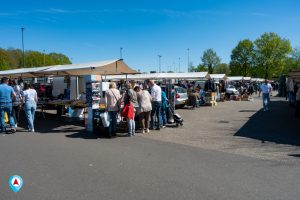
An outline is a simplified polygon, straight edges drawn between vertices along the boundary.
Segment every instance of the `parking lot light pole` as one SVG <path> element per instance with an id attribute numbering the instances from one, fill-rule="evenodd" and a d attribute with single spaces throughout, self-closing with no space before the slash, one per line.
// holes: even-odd
<path id="1" fill-rule="evenodd" d="M 25 68 L 25 58 L 24 43 L 24 29 L 26 28 L 22 27 L 21 27 L 22 41 L 22 50 L 23 64 L 23 68 Z"/>
<path id="2" fill-rule="evenodd" d="M 161 57 L 163 56 L 159 55 L 158 54 L 159 64 L 159 73 L 161 73 Z"/>

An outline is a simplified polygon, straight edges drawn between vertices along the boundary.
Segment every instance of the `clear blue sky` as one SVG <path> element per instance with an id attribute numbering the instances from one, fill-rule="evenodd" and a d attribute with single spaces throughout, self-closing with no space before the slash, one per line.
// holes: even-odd
<path id="1" fill-rule="evenodd" d="M 25 26 L 25 49 L 53 52 L 61 52 L 71 57 L 73 63 L 119 58 L 119 49 L 123 46 L 123 57 L 128 65 L 136 69 L 143 71 L 158 70 L 158 54 L 162 55 L 161 62 L 162 70 L 178 68 L 180 59 L 181 71 L 187 71 L 187 48 L 190 48 L 190 60 L 195 65 L 201 62 L 200 58 L 204 50 L 212 47 L 221 58 L 223 62 L 229 62 L 231 51 L 237 44 L 239 40 L 248 38 L 254 40 L 265 32 L 274 32 L 290 40 L 293 47 L 300 46 L 300 1 L 296 0 L 187 0 L 183 1 L 177 0 L 142 0 L 136 1 L 124 0 L 116 1 L 112 0 L 108 1 L 87 0 L 83 1 L 67 0 L 15 0 L 7 1 L 1 0 L 0 15 L 0 47 L 5 48 L 12 47 L 21 48 L 21 34 L 20 27 Z"/>

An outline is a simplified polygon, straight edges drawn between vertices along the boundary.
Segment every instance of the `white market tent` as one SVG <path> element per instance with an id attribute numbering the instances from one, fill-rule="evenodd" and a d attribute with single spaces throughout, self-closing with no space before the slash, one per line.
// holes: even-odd
<path id="1" fill-rule="evenodd" d="M 30 77 L 53 76 L 73 76 L 88 75 L 92 75 L 121 74 L 134 74 L 138 73 L 137 71 L 132 69 L 128 67 L 128 65 L 119 59 L 114 59 L 116 60 L 111 60 L 92 62 L 76 64 L 61 65 L 49 66 L 33 68 L 24 68 L 16 69 L 12 70 L 0 71 L 0 76 L 17 77 Z"/>
<path id="2" fill-rule="evenodd" d="M 22 68 L 10 70 L 0 71 L 0 75 L 1 77 L 5 76 L 10 77 L 36 77 L 34 74 L 47 69 L 51 67 L 49 66 L 45 66 L 47 67 L 43 67 L 27 68 Z"/>
<path id="3" fill-rule="evenodd" d="M 217 80 L 223 79 L 227 79 L 227 78 L 226 74 L 210 74 L 210 78 L 213 79 L 219 79 Z"/>
<path id="4" fill-rule="evenodd" d="M 259 78 L 251 78 L 251 81 L 262 82 L 264 82 L 265 79 Z"/>
<path id="5" fill-rule="evenodd" d="M 211 76 L 207 73 L 209 72 L 188 72 L 186 73 L 154 73 L 146 74 L 118 75 L 113 75 L 103 76 L 103 79 L 106 80 L 120 80 L 124 79 L 131 80 L 142 80 L 151 79 L 156 80 L 167 79 L 171 79 L 190 80 L 197 80 L 206 79 L 210 77 Z"/>
<path id="6" fill-rule="evenodd" d="M 229 76 L 227 77 L 228 79 L 226 80 L 231 81 L 239 81 L 243 79 L 243 76 Z"/>
<path id="7" fill-rule="evenodd" d="M 243 77 L 243 80 L 250 81 L 251 79 L 251 77 Z"/>

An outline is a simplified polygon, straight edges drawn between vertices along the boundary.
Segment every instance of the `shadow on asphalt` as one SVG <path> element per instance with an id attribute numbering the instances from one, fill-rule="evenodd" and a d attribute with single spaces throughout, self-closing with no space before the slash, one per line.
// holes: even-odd
<path id="1" fill-rule="evenodd" d="M 265 112 L 261 109 L 253 115 L 250 118 L 243 127 L 240 128 L 234 136 L 245 137 L 260 140 L 264 143 L 265 141 L 272 142 L 280 144 L 285 144 L 297 146 L 300 146 L 300 119 L 294 117 L 295 108 L 289 107 L 288 102 L 276 99 L 271 99 L 270 107 L 270 111 Z"/>
<path id="2" fill-rule="evenodd" d="M 300 154 L 288 154 L 288 156 L 295 157 L 299 157 L 300 159 Z"/>

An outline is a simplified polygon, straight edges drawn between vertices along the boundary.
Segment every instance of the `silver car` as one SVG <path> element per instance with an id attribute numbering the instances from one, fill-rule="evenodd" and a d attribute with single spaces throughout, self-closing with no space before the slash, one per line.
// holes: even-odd
<path id="1" fill-rule="evenodd" d="M 178 107 L 183 108 L 185 106 L 188 99 L 187 90 L 185 88 L 178 86 L 174 86 L 174 88 L 173 93 L 175 89 L 175 106 Z M 165 91 L 166 91 L 166 86 L 161 86 L 162 90 Z"/>

